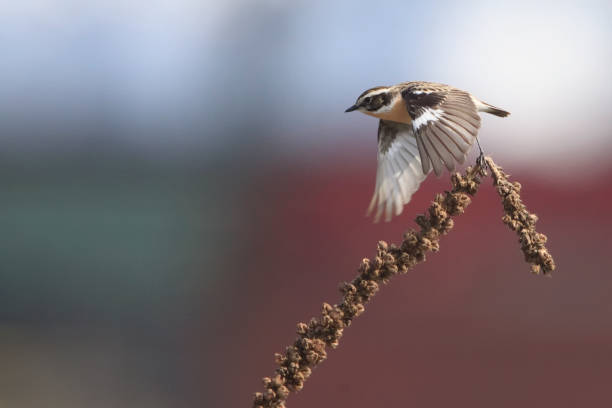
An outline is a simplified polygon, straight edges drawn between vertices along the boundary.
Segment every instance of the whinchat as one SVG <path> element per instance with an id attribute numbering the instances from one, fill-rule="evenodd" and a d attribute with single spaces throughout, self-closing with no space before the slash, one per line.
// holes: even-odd
<path id="1" fill-rule="evenodd" d="M 386 221 L 390 220 L 393 213 L 399 215 L 421 183 L 432 170 L 439 176 L 445 167 L 450 171 L 454 171 L 456 163 L 464 163 L 468 152 L 476 140 L 481 121 L 478 112 L 485 112 L 502 117 L 509 116 L 509 112 L 485 103 L 469 93 L 444 84 L 420 82 L 403 82 L 393 86 L 379 86 L 367 90 L 358 97 L 356 103 L 347 109 L 346 112 L 357 111 L 379 118 L 378 137 L 378 163 L 375 190 L 368 211 L 368 215 L 376 208 L 375 221 L 378 221 L 384 212 Z"/>

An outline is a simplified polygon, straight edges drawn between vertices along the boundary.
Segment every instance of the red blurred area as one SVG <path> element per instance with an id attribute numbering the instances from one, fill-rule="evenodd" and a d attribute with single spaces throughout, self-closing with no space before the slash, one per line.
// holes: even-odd
<path id="1" fill-rule="evenodd" d="M 538 230 L 549 237 L 548 246 L 558 265 L 552 279 L 530 274 L 514 233 L 501 223 L 502 207 L 489 178 L 484 180 L 480 190 L 465 214 L 455 218 L 455 227 L 441 242 L 441 249 L 404 276 L 396 277 L 373 298 L 363 314 L 346 330 L 340 344 L 313 373 L 303 391 L 290 397 L 288 407 L 454 406 L 467 407 L 514 407 L 518 405 L 551 407 L 604 406 L 612 402 L 608 387 L 612 372 L 612 328 L 608 322 L 612 308 L 612 284 L 608 274 L 612 265 L 608 237 L 612 219 L 609 209 L 612 192 L 609 172 L 586 185 L 561 185 L 524 173 L 511 177 L 523 184 L 522 196 L 529 209 L 539 215 Z M 243 231 L 244 248 L 229 262 L 241 275 L 224 294 L 211 346 L 195 364 L 201 375 L 214 366 L 220 371 L 210 384 L 212 393 L 201 397 L 217 406 L 250 406 L 251 393 L 262 390 L 260 378 L 274 374 L 273 352 L 280 352 L 295 339 L 295 324 L 318 314 L 322 302 L 336 303 L 340 297 L 337 284 L 353 278 L 361 258 L 373 256 L 377 240 L 399 242 L 403 233 L 434 196 L 449 186 L 447 177 L 427 179 L 401 216 L 388 223 L 374 224 L 364 215 L 375 178 L 370 163 L 289 170 L 282 166 L 267 166 L 251 187 L 248 203 L 250 224 Z M 211 335 L 210 327 L 203 329 L 204 338 Z"/>

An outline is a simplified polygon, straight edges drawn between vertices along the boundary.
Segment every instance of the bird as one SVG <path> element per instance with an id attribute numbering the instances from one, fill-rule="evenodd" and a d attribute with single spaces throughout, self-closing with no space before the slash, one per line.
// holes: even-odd
<path id="1" fill-rule="evenodd" d="M 480 147 L 477 137 L 481 122 L 479 111 L 502 117 L 510 115 L 508 111 L 501 109 L 482 101 L 470 93 L 445 84 L 420 81 L 412 81 L 390 86 L 377 86 L 364 91 L 345 112 L 359 111 L 379 119 L 378 138 L 377 172 L 374 193 L 367 211 L 368 216 L 376 209 L 373 222 L 378 222 L 384 213 L 385 221 L 390 221 L 393 215 L 399 216 L 428 174 L 432 171 L 439 177 L 446 168 L 449 172 L 454 170 L 457 164 L 463 164 L 470 149 L 476 141 Z M 484 157 L 481 148 L 479 161 Z"/>

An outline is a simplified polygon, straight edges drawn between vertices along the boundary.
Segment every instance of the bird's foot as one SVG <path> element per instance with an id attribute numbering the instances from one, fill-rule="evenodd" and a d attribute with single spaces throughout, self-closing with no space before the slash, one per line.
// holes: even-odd
<path id="1" fill-rule="evenodd" d="M 487 165 L 485 158 L 484 153 L 481 151 L 476 161 L 477 165 L 483 169 L 486 170 L 488 166 Z"/>
<path id="2" fill-rule="evenodd" d="M 488 167 L 487 162 L 486 162 L 484 153 L 480 145 L 478 138 L 476 140 L 478 145 L 479 151 L 479 155 L 476 161 L 477 164 L 485 173 Z"/>

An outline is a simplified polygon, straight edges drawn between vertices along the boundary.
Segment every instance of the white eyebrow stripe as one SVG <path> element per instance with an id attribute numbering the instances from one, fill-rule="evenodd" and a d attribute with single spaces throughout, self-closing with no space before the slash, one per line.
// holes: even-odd
<path id="1" fill-rule="evenodd" d="M 362 99 L 366 97 L 370 97 L 378 95 L 383 93 L 387 93 L 389 90 L 389 88 L 385 88 L 387 89 L 381 89 L 373 91 L 363 96 Z"/>

